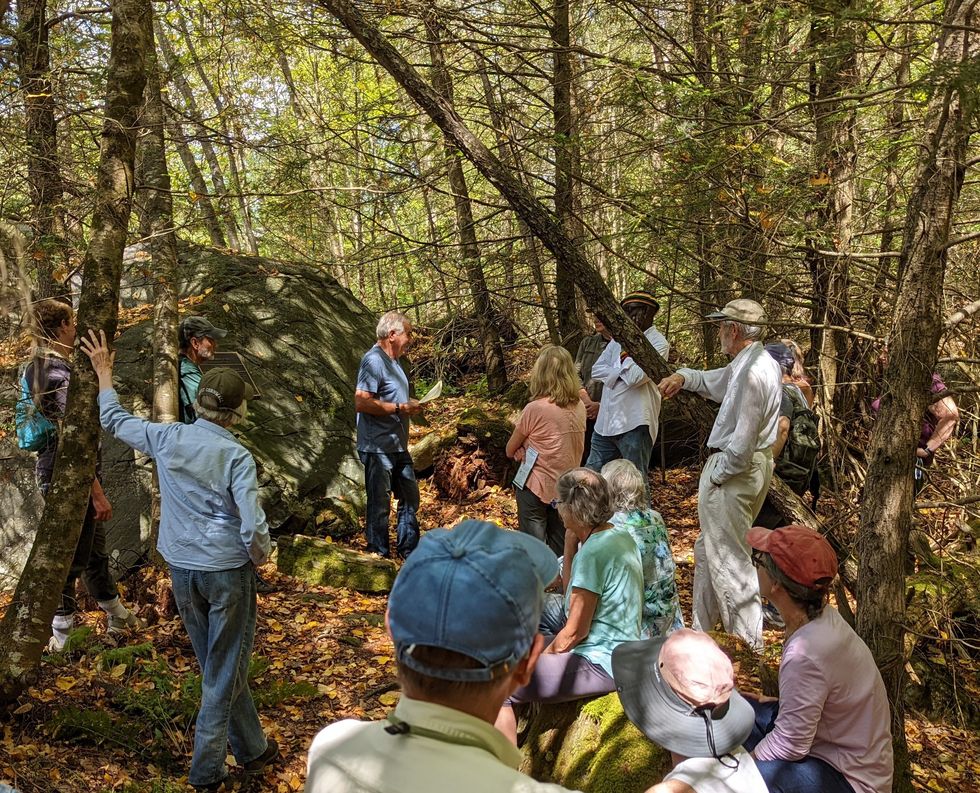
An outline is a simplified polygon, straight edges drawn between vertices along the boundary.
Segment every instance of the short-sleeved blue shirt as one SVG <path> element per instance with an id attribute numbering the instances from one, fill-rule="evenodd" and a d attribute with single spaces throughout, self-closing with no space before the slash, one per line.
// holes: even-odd
<path id="1" fill-rule="evenodd" d="M 407 403 L 410 398 L 410 383 L 406 372 L 400 362 L 389 357 L 379 346 L 375 345 L 362 358 L 358 374 L 356 389 L 371 393 L 383 402 L 394 403 Z M 375 416 L 359 412 L 357 416 L 357 451 L 373 453 L 395 453 L 408 451 L 408 439 L 409 417 L 392 415 Z"/>

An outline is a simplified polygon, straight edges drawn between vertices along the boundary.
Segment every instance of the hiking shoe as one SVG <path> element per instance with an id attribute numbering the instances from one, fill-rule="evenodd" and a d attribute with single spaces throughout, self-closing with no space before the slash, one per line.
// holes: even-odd
<path id="1" fill-rule="evenodd" d="M 44 651 L 49 654 L 59 653 L 63 651 L 68 638 L 66 637 L 61 638 L 56 635 L 52 635 L 49 639 Z"/>
<path id="2" fill-rule="evenodd" d="M 146 622 L 138 617 L 130 611 L 125 618 L 108 615 L 108 633 L 112 635 L 123 635 L 146 628 Z"/>
<path id="3" fill-rule="evenodd" d="M 257 593 L 264 594 L 270 593 L 276 591 L 276 585 L 263 578 L 256 572 L 255 574 L 256 584 L 256 589 Z"/>
<path id="4" fill-rule="evenodd" d="M 277 742 L 272 738 L 267 738 L 267 749 L 256 758 L 244 764 L 244 770 L 247 775 L 253 775 L 261 773 L 273 762 L 279 757 L 279 747 Z"/>

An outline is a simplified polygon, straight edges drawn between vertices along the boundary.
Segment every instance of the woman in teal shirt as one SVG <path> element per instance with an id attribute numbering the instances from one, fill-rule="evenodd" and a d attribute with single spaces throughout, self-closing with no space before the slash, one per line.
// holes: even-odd
<path id="1" fill-rule="evenodd" d="M 529 683 L 515 692 L 501 709 L 496 722 L 497 727 L 516 744 L 516 719 L 512 705 L 533 702 L 561 702 L 601 695 L 615 690 L 611 666 L 611 651 L 622 642 L 636 640 L 640 636 L 643 590 L 642 564 L 636 543 L 630 535 L 610 522 L 613 512 L 610 490 L 602 476 L 588 468 L 575 468 L 561 475 L 556 484 L 556 505 L 566 529 L 562 583 L 563 595 L 553 595 L 546 601 L 540 627 L 549 644 L 539 658 Z"/>

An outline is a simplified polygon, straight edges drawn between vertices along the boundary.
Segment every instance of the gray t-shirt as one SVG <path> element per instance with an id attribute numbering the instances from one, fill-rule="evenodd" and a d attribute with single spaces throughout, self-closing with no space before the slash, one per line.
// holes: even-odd
<path id="1" fill-rule="evenodd" d="M 370 393 L 383 402 L 392 403 L 404 403 L 409 401 L 411 390 L 407 373 L 400 362 L 389 357 L 379 346 L 375 345 L 362 358 L 358 374 L 356 389 Z M 357 450 L 361 452 L 378 453 L 395 453 L 408 451 L 408 439 L 409 417 L 392 415 L 376 416 L 358 412 L 357 417 Z"/>

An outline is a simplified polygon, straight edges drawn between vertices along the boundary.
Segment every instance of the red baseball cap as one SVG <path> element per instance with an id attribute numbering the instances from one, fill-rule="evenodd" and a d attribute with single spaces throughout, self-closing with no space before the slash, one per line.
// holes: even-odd
<path id="1" fill-rule="evenodd" d="M 810 589 L 826 589 L 832 579 L 838 574 L 838 559 L 831 545 L 822 534 L 805 526 L 794 524 L 774 530 L 758 527 L 751 528 L 747 534 L 748 544 L 753 548 L 769 554 L 781 572 L 791 580 Z"/>

